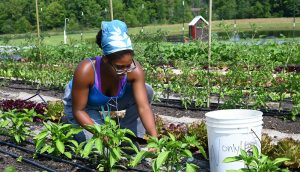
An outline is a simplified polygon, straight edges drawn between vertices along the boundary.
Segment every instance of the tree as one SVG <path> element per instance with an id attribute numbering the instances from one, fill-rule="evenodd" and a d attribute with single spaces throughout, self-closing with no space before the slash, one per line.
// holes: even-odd
<path id="1" fill-rule="evenodd" d="M 225 1 L 221 0 L 215 0 L 214 3 L 214 7 L 218 17 L 220 17 L 217 19 L 232 19 L 236 18 L 237 10 L 236 11 L 237 7 L 236 0 L 229 0 Z"/>
<path id="2" fill-rule="evenodd" d="M 16 30 L 14 30 L 18 33 L 23 33 L 28 32 L 32 30 L 32 26 L 28 20 L 27 20 L 25 16 L 22 17 L 15 22 L 15 26 L 14 24 Z"/>
<path id="3" fill-rule="evenodd" d="M 250 18 L 250 17 L 252 14 L 251 5 L 249 0 L 240 0 L 238 1 L 237 2 L 236 12 L 236 16 L 235 18 L 237 19 Z"/>
<path id="4" fill-rule="evenodd" d="M 48 28 L 52 29 L 53 28 L 58 28 L 58 27 L 62 28 L 64 25 L 65 15 L 65 11 L 64 7 L 57 2 L 51 2 L 47 8 L 46 7 L 45 14 L 45 24 Z"/>

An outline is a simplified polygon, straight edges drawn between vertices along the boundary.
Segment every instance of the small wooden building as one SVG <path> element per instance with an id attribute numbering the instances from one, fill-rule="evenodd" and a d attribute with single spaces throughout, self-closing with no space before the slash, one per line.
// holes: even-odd
<path id="1" fill-rule="evenodd" d="M 190 39 L 196 40 L 200 39 L 201 40 L 208 40 L 208 25 L 209 23 L 201 16 L 196 16 L 189 24 L 189 35 Z"/>

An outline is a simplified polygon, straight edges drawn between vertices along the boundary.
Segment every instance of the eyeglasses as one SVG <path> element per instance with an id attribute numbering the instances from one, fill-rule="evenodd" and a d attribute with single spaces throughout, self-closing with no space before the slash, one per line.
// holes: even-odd
<path id="1" fill-rule="evenodd" d="M 135 63 L 133 59 L 131 64 L 127 66 L 123 65 L 115 65 L 110 62 L 110 64 L 114 69 L 115 70 L 117 75 L 121 75 L 127 73 L 127 72 L 131 72 L 136 68 L 136 64 Z"/>

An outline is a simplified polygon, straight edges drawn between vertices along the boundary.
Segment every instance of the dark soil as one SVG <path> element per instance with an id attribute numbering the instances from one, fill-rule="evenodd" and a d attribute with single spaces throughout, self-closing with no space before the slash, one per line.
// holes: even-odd
<path id="1" fill-rule="evenodd" d="M 264 113 L 263 124 L 263 129 L 272 129 L 283 132 L 288 133 L 300 133 L 300 118 L 294 121 L 288 120 L 287 116 L 281 116 L 277 114 L 268 113 Z M 178 108 L 166 107 L 162 107 L 160 103 L 159 107 L 157 104 L 152 106 L 153 112 L 158 115 L 163 115 L 177 117 L 184 117 L 198 118 L 205 119 L 205 114 L 209 111 L 204 109 L 200 110 L 187 110 Z M 13 158 L 7 155 L 0 153 L 0 171 L 4 171 L 5 167 L 11 166 L 15 167 L 17 171 L 25 172 L 34 171 L 44 171 L 42 170 L 23 162 L 18 162 Z M 25 92 L 35 94 L 36 92 L 36 86 L 27 85 L 21 82 L 15 81 L 14 82 L 2 80 L 0 78 L 0 89 L 4 91 L 19 92 Z M 64 163 L 56 162 L 52 160 L 44 159 L 40 158 L 40 159 L 34 161 L 39 161 L 43 165 L 50 167 L 58 171 L 72 171 L 76 172 L 80 170 L 70 165 Z M 52 90 L 41 88 L 40 94 L 42 95 L 55 97 L 58 98 L 63 98 L 63 90 Z M 32 159 L 32 155 L 23 152 L 17 149 L 6 146 L 0 145 L 0 149 L 19 155 L 23 156 L 25 158 Z M 151 171 L 151 167 L 142 163 L 137 169 L 142 170 Z M 29 149 L 34 150 L 34 146 L 27 144 L 23 146 Z M 0 136 L 0 140 L 7 140 L 7 137 Z M 126 170 L 129 171 L 134 171 L 132 170 Z"/>
<path id="2" fill-rule="evenodd" d="M 263 128 L 266 129 L 273 129 L 281 132 L 288 133 L 299 134 L 300 132 L 300 120 L 298 117 L 295 121 L 289 120 L 284 116 L 279 116 L 278 114 L 266 113 L 263 117 L 263 123 L 264 121 Z M 177 117 L 184 117 L 182 116 L 194 118 L 205 119 L 205 115 L 208 111 L 191 110 L 187 110 L 172 108 L 168 107 L 152 106 L 153 112 L 158 115 L 163 115 Z"/>
<path id="3" fill-rule="evenodd" d="M 46 157 L 42 157 L 34 158 L 32 153 L 28 153 L 24 151 L 14 147 L 0 144 L 0 150 L 14 154 L 30 160 L 40 164 L 55 171 L 62 172 L 88 172 L 91 170 L 85 170 L 67 163 L 55 161 L 50 159 Z M 0 171 L 4 171 L 4 169 L 9 167 L 13 167 L 19 172 L 43 171 L 46 171 L 33 165 L 29 164 L 25 162 L 19 162 L 14 158 L 13 158 L 9 155 L 2 153 L 0 153 Z M 151 171 L 151 166 L 144 161 L 136 167 L 131 169 L 125 170 L 123 167 L 117 170 L 121 172 L 126 171 Z M 72 161 L 73 162 L 92 169 L 96 169 L 97 165 L 93 165 L 85 161 L 81 161 L 80 159 L 73 158 Z M 28 150 L 34 151 L 34 145 L 33 145 L 29 143 L 23 143 L 19 146 Z M 0 136 L 0 141 L 2 141 L 15 144 L 16 143 L 11 142 L 9 138 L 5 136 L 1 135 Z M 67 159 L 65 159 L 69 161 L 71 160 Z M 98 170 L 94 170 L 95 172 Z"/>
<path id="4" fill-rule="evenodd" d="M 32 160 L 40 164 L 55 170 L 56 171 L 62 171 L 60 172 L 67 171 L 74 171 L 75 168 L 70 165 L 64 163 L 52 161 L 52 160 L 42 158 L 34 159 L 33 158 L 33 154 L 29 153 L 27 153 L 16 148 L 11 147 L 3 145 L 0 145 L 0 149 L 7 152 L 12 153 L 27 159 Z M 13 158 L 8 155 L 2 154 L 0 154 L 1 158 L 2 156 L 3 161 L 0 165 L 0 171 L 4 171 L 4 169 L 8 166 L 12 166 L 16 167 L 16 171 L 28 172 L 33 171 L 43 171 L 43 170 L 24 162 L 18 162 Z M 22 147 L 27 149 L 30 150 L 34 150 L 34 146 L 30 144 L 23 144 Z M 8 138 L 4 136 L 0 136 L 0 141 L 10 142 Z"/>

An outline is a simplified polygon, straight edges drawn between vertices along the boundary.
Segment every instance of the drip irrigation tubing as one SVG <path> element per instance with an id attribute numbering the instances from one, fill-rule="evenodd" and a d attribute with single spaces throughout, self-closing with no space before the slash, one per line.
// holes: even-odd
<path id="1" fill-rule="evenodd" d="M 25 158 L 22 158 L 22 162 L 23 161 L 27 163 L 42 169 L 47 171 L 50 172 L 56 172 L 56 170 L 54 170 L 45 166 L 42 165 L 38 163 Z M 4 154 L 6 154 L 14 158 L 19 158 L 19 156 L 15 154 L 5 151 L 1 149 L 0 148 L 0 152 Z"/>
<path id="2" fill-rule="evenodd" d="M 4 84 L 1 86 L 13 89 L 29 90 L 33 90 L 48 91 L 55 91 L 59 90 L 58 92 L 64 93 L 63 92 L 64 90 L 58 87 L 52 87 L 50 86 L 49 88 L 41 86 L 41 83 L 34 81 L 29 81 L 19 80 L 21 79 L 15 80 L 11 79 L 3 78 L 0 77 L 0 81 L 3 80 L 9 82 L 13 82 L 14 84 L 23 85 L 34 87 L 34 86 L 39 88 L 31 88 L 21 87 L 17 87 L 11 86 Z M 41 87 L 43 88 L 40 88 Z"/>
<path id="3" fill-rule="evenodd" d="M 221 103 L 212 103 L 210 104 L 211 108 L 197 107 L 193 104 L 195 104 L 195 101 L 192 101 L 192 105 L 191 105 L 186 108 L 181 105 L 181 100 L 176 99 L 164 98 L 160 98 L 160 102 L 166 102 L 164 103 L 151 103 L 156 106 L 174 108 L 181 109 L 185 109 L 197 111 L 201 110 L 202 111 L 206 111 L 219 110 L 219 107 L 223 104 Z M 280 111 L 278 110 L 260 109 L 260 111 L 261 111 L 269 115 L 265 115 L 266 116 L 274 116 L 276 114 L 275 116 L 289 115 L 291 115 L 291 111 L 283 110 Z M 41 92 L 39 91 L 55 91 L 51 89 L 42 89 L 18 87 L 8 86 L 4 85 L 4 87 L 15 89 L 28 90 L 35 90 L 37 91 L 35 95 L 25 100 L 28 100 L 36 96 L 39 96 L 46 104 L 46 102 L 41 96 L 39 93 Z M 286 98 L 284 102 L 292 103 L 292 102 L 291 98 Z M 214 93 L 210 95 L 213 96 L 218 96 L 218 94 Z M 6 79 L 6 80 L 11 81 L 13 80 L 10 80 Z M 20 82 L 20 80 L 17 81 Z M 23 82 L 19 83 L 22 84 L 22 83 Z M 268 114 L 273 114 L 271 115 Z"/>
<path id="4" fill-rule="evenodd" d="M 43 157 L 52 159 L 56 161 L 66 163 L 79 168 L 87 171 L 96 172 L 96 170 L 83 166 L 79 164 L 77 164 L 73 162 L 56 157 L 51 155 L 43 154 L 36 153 L 38 156 L 42 156 Z M 0 141 L 0 144 L 5 145 L 16 148 L 25 152 L 34 154 L 35 152 L 31 150 L 26 149 L 20 146 L 16 145 L 15 144 L 6 142 Z M 150 171 L 135 169 L 137 168 L 127 167 L 126 167 L 128 170 L 140 172 L 148 172 Z M 79 157 L 76 157 L 76 159 L 84 160 L 88 160 L 87 159 Z M 27 141 L 24 141 L 30 144 L 34 144 L 33 142 L 25 140 Z"/>
<path id="5" fill-rule="evenodd" d="M 35 153 L 39 156 L 46 157 L 44 158 L 49 158 L 56 161 L 66 163 L 79 168 L 82 169 L 89 171 L 95 172 L 96 170 L 89 168 L 73 162 L 59 158 L 51 155 L 43 154 Z M 6 142 L 0 141 L 0 144 L 5 145 L 16 148 L 25 152 L 34 154 L 35 152 L 36 151 L 29 150 L 20 146 L 10 143 Z"/>
<path id="6" fill-rule="evenodd" d="M 220 105 L 219 107 L 217 103 L 212 103 L 210 108 L 200 107 L 194 107 L 194 105 L 190 106 L 189 106 L 186 108 L 182 105 L 181 100 L 175 99 L 166 99 L 162 98 L 161 97 L 160 102 L 156 102 L 152 103 L 152 105 L 160 107 L 175 108 L 183 110 L 201 111 L 206 111 L 221 110 Z M 278 111 L 280 110 L 261 109 L 258 109 L 265 114 L 263 115 L 266 116 L 276 116 L 291 115 L 291 111 L 284 110 Z M 243 108 L 241 107 L 236 107 L 239 108 Z"/>
<path id="7" fill-rule="evenodd" d="M 33 88 L 19 87 L 10 86 L 4 85 L 3 87 L 14 89 L 21 90 L 33 90 L 38 91 L 36 90 L 45 91 L 53 91 L 49 89 L 43 89 L 39 88 L 37 89 L 38 88 Z"/>
<path id="8" fill-rule="evenodd" d="M 26 90 L 46 91 L 44 92 L 48 91 L 56 91 L 58 90 L 53 90 L 53 87 L 52 89 L 50 88 L 33 88 L 19 87 L 7 85 L 3 84 L 5 85 L 2 85 L 2 86 L 13 89 Z M 18 84 L 24 84 L 29 86 L 27 83 L 27 81 L 19 80 L 14 81 L 19 83 L 15 83 Z M 290 98 L 285 98 L 283 101 L 285 102 L 292 103 L 292 99 L 289 97 Z M 218 97 L 221 96 L 217 93 L 211 93 L 210 95 L 213 96 Z M 6 80 L 7 82 L 11 82 L 15 80 L 0 78 L 0 80 Z M 59 91 L 59 92 L 63 93 L 63 90 Z M 162 99 L 167 99 L 169 98 L 159 98 Z M 245 99 L 248 96 L 244 96 Z M 171 100 L 177 100 L 175 99 L 169 99 Z M 38 83 L 37 83 L 35 84 L 40 84 Z M 203 88 L 201 87 L 200 87 L 198 88 Z M 31 86 L 33 85 L 29 85 Z"/>
<path id="9" fill-rule="evenodd" d="M 85 158 L 83 158 L 76 155 L 72 154 L 72 158 L 73 157 L 76 159 L 83 161 L 89 161 Z M 24 141 L 24 142 L 29 144 L 34 145 L 34 142 L 27 140 Z"/>

